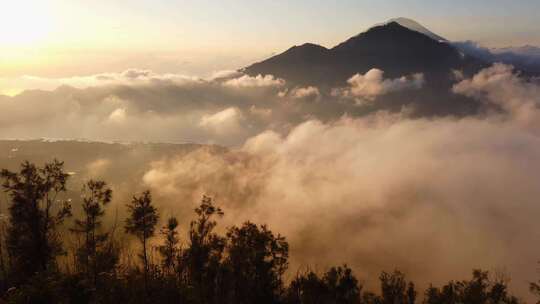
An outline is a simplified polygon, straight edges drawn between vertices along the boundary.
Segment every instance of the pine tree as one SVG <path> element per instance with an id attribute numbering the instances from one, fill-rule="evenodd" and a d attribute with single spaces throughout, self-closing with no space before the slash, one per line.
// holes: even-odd
<path id="1" fill-rule="evenodd" d="M 55 258 L 63 252 L 58 226 L 62 224 L 65 218 L 71 216 L 71 207 L 68 200 L 63 200 L 58 196 L 66 191 L 66 185 L 69 175 L 64 172 L 63 162 L 55 160 L 40 167 L 28 162 L 23 163 L 19 172 L 12 172 L 5 169 L 1 171 L 0 177 L 4 180 L 2 186 L 5 192 L 9 195 L 11 202 L 9 207 L 10 221 L 7 231 L 7 249 L 10 257 L 11 269 L 15 281 L 22 281 L 27 280 L 35 273 L 47 270 L 55 266 Z"/>
<path id="2" fill-rule="evenodd" d="M 140 241 L 142 245 L 142 252 L 141 257 L 144 267 L 144 284 L 147 293 L 148 291 L 148 281 L 149 265 L 147 249 L 149 239 L 155 235 L 155 227 L 158 221 L 159 217 L 157 210 L 152 204 L 152 200 L 150 191 L 146 191 L 139 197 L 133 197 L 132 202 L 127 205 L 130 215 L 126 220 L 125 227 L 126 232 L 136 236 Z"/>
<path id="3" fill-rule="evenodd" d="M 161 234 L 164 238 L 164 244 L 159 247 L 159 251 L 163 258 L 162 267 L 168 272 L 175 269 L 177 257 L 178 257 L 178 245 L 179 241 L 177 229 L 178 225 L 178 220 L 174 217 L 170 217 L 167 222 L 167 223 L 161 230 Z"/>
<path id="4" fill-rule="evenodd" d="M 217 287 L 218 276 L 221 265 L 222 257 L 225 245 L 225 239 L 214 232 L 217 223 L 214 219 L 216 216 L 221 217 L 225 213 L 218 207 L 214 206 L 212 198 L 207 196 L 203 196 L 200 206 L 195 209 L 198 218 L 190 223 L 189 238 L 188 248 L 183 253 L 182 259 L 185 264 L 189 284 L 194 287 L 194 292 L 198 302 L 207 303 L 215 302 L 215 294 Z"/>
<path id="5" fill-rule="evenodd" d="M 84 243 L 77 251 L 77 259 L 79 265 L 89 278 L 93 279 L 94 287 L 97 283 L 97 276 L 102 265 L 100 265 L 100 255 L 105 244 L 108 239 L 108 233 L 100 233 L 99 229 L 102 223 L 102 218 L 105 212 L 104 208 L 112 199 L 112 191 L 105 182 L 90 180 L 83 187 L 82 205 L 83 215 L 81 219 L 76 219 L 74 227 L 70 230 L 77 234 L 83 235 L 84 239 Z"/>

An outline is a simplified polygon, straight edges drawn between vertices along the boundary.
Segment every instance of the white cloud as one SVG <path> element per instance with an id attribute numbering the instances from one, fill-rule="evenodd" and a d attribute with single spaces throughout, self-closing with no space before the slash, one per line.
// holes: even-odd
<path id="1" fill-rule="evenodd" d="M 108 120 L 109 121 L 113 123 L 121 123 L 125 121 L 126 119 L 126 109 L 124 108 L 119 108 L 117 109 L 116 109 L 109 115 Z"/>
<path id="2" fill-rule="evenodd" d="M 204 81 L 200 78 L 171 73 L 163 74 L 158 74 L 149 70 L 135 69 L 130 69 L 117 73 L 104 73 L 92 75 L 57 78 L 50 78 L 26 75 L 15 78 L 0 78 L 0 87 L 4 87 L 11 88 L 15 93 L 19 93 L 25 90 L 53 90 L 61 86 L 67 85 L 76 88 L 85 88 L 98 86 L 127 85 L 148 84 L 158 82 L 167 82 L 179 85 L 199 82 Z"/>
<path id="3" fill-rule="evenodd" d="M 475 98 L 486 103 L 497 105 L 505 111 L 505 114 L 509 114 L 512 120 L 521 126 L 534 130 L 540 127 L 540 112 L 538 108 L 540 105 L 540 85 L 533 81 L 528 81 L 513 73 L 513 67 L 508 65 L 500 64 L 494 64 L 492 67 L 484 69 L 470 79 L 466 79 L 456 84 L 452 89 L 455 93 L 464 95 Z"/>
<path id="4" fill-rule="evenodd" d="M 316 100 L 321 96 L 320 92 L 318 88 L 313 86 L 309 86 L 307 87 L 299 87 L 294 89 L 290 92 L 290 96 L 293 98 L 298 99 L 307 99 Z"/>
<path id="5" fill-rule="evenodd" d="M 266 76 L 258 75 L 253 77 L 248 75 L 243 75 L 243 76 L 236 78 L 228 80 L 222 84 L 226 86 L 241 88 L 256 87 L 280 87 L 285 85 L 285 80 L 277 78 L 271 75 L 264 75 Z"/>
<path id="6" fill-rule="evenodd" d="M 228 108 L 213 114 L 204 115 L 201 119 L 200 124 L 201 126 L 209 129 L 219 134 L 225 134 L 236 133 L 241 130 L 241 122 L 243 118 L 240 110 L 233 107 Z"/>
<path id="7" fill-rule="evenodd" d="M 213 72 L 209 79 L 212 80 L 216 81 L 217 80 L 225 80 L 233 78 L 241 77 L 243 74 L 240 72 L 236 70 L 221 70 L 223 71 L 219 71 Z"/>
<path id="8" fill-rule="evenodd" d="M 371 69 L 365 75 L 357 74 L 353 76 L 348 80 L 349 88 L 344 90 L 343 93 L 346 96 L 354 97 L 369 101 L 373 101 L 376 97 L 393 92 L 408 89 L 421 89 L 424 83 L 424 77 L 421 73 L 408 76 L 404 76 L 394 79 L 383 79 L 384 71 L 377 69 Z"/>

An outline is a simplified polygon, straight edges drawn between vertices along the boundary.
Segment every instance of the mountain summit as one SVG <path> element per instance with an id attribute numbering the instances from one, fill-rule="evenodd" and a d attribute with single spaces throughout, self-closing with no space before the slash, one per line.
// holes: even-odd
<path id="1" fill-rule="evenodd" d="M 447 42 L 448 41 L 444 38 L 434 33 L 419 23 L 411 19 L 400 17 L 398 18 L 391 19 L 386 23 L 390 23 L 395 22 L 401 25 L 402 26 L 414 31 L 416 31 L 425 35 L 435 40 Z"/>

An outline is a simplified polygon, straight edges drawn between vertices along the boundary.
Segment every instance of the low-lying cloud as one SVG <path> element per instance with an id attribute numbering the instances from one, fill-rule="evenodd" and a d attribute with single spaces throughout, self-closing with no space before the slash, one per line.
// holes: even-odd
<path id="1" fill-rule="evenodd" d="M 275 78 L 271 75 L 267 75 L 263 76 L 262 75 L 258 75 L 254 77 L 248 75 L 244 75 L 239 77 L 228 80 L 223 83 L 223 85 L 233 87 L 243 88 L 258 87 L 280 87 L 285 85 L 285 81 L 283 79 Z"/>
<path id="2" fill-rule="evenodd" d="M 269 75 L 248 76 L 237 71 L 218 71 L 208 78 L 191 77 L 175 74 L 158 74 L 148 70 L 131 69 L 120 73 L 104 73 L 90 76 L 52 79 L 24 76 L 33 89 L 11 97 L 0 95 L 0 138 L 82 138 L 91 140 L 122 141 L 181 142 L 213 143 L 230 146 L 239 146 L 248 138 L 266 130 L 284 133 L 307 119 L 314 118 L 325 122 L 337 120 L 344 115 L 355 116 L 365 114 L 367 110 L 362 110 L 350 96 L 332 95 L 331 91 L 312 86 L 305 87 L 289 85 L 285 80 Z M 372 70 L 364 76 L 357 75 L 350 79 L 350 87 L 342 90 L 355 98 L 360 98 L 362 94 L 371 100 L 387 93 L 421 86 L 422 77 L 418 75 L 393 79 L 383 79 L 381 70 Z M 364 77 L 367 83 L 361 86 L 359 77 Z"/>

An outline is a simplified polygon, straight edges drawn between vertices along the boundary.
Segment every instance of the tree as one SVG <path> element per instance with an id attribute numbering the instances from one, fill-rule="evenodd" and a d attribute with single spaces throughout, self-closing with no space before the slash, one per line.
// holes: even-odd
<path id="1" fill-rule="evenodd" d="M 178 226 L 178 220 L 174 217 L 170 217 L 167 222 L 167 223 L 161 230 L 161 234 L 164 238 L 164 244 L 158 247 L 159 251 L 163 258 L 162 265 L 166 272 L 170 272 L 170 271 L 175 269 L 179 249 L 178 248 L 179 241 L 178 234 L 176 230 Z"/>
<path id="2" fill-rule="evenodd" d="M 361 289 L 359 286 L 358 280 L 356 278 L 353 274 L 351 269 L 346 265 L 342 267 L 333 267 L 324 275 L 323 280 L 328 288 L 332 297 L 337 304 L 356 304 L 360 303 L 360 293 Z"/>
<path id="3" fill-rule="evenodd" d="M 415 304 L 417 295 L 417 293 L 415 289 L 415 285 L 413 282 L 409 282 L 408 285 L 407 291 L 406 292 L 407 304 Z"/>
<path id="4" fill-rule="evenodd" d="M 297 275 L 295 279 L 291 281 L 286 291 L 284 303 L 289 304 L 321 304 L 330 302 L 328 288 L 321 278 L 317 274 L 312 271 Z"/>
<path id="5" fill-rule="evenodd" d="M 102 248 L 108 238 L 108 233 L 99 233 L 98 229 L 101 227 L 101 219 L 105 214 L 104 207 L 112 200 L 112 191 L 105 182 L 90 180 L 83 187 L 82 205 L 83 215 L 82 219 L 76 219 L 74 228 L 70 229 L 75 233 L 80 234 L 84 236 L 84 243 L 77 251 L 77 259 L 79 264 L 88 277 L 92 277 L 95 286 L 97 282 L 97 275 L 102 268 L 99 262 L 99 255 Z"/>
<path id="6" fill-rule="evenodd" d="M 227 258 L 225 263 L 229 267 L 231 275 L 230 278 L 233 283 L 234 303 L 275 303 L 279 299 L 283 285 L 282 277 L 288 266 L 288 251 L 289 247 L 284 237 L 279 235 L 275 236 L 265 225 L 259 227 L 253 223 L 247 222 L 240 227 L 234 227 L 230 228 L 227 234 Z"/>
<path id="7" fill-rule="evenodd" d="M 315 273 L 311 271 L 296 277 L 290 284 L 285 297 L 285 303 L 290 304 L 357 304 L 361 303 L 361 290 L 358 281 L 348 266 L 331 267 L 321 278 Z M 375 302 L 368 300 L 362 303 L 371 304 Z"/>
<path id="8" fill-rule="evenodd" d="M 382 304 L 407 304 L 410 299 L 414 300 L 416 296 L 416 292 L 414 290 L 414 285 L 409 285 L 409 290 L 407 290 L 407 282 L 405 279 L 405 275 L 399 271 L 396 270 L 391 274 L 384 272 L 380 275 L 381 289 Z"/>
<path id="9" fill-rule="evenodd" d="M 190 223 L 189 238 L 189 245 L 183 253 L 182 261 L 186 268 L 187 283 L 192 286 L 197 302 L 202 303 L 220 302 L 216 298 L 218 284 L 217 283 L 220 271 L 223 252 L 225 244 L 225 239 L 213 232 L 217 224 L 214 218 L 223 216 L 223 211 L 218 207 L 214 206 L 212 198 L 207 196 L 203 196 L 200 206 L 195 209 L 198 218 Z"/>
<path id="10" fill-rule="evenodd" d="M 55 160 L 40 167 L 28 162 L 23 163 L 19 172 L 13 172 L 4 169 L 0 172 L 0 176 L 3 180 L 2 187 L 9 196 L 12 203 L 9 207 L 10 221 L 8 228 L 6 242 L 11 264 L 11 273 L 15 275 L 15 280 L 26 280 L 36 272 L 45 271 L 55 264 L 55 257 L 63 253 L 61 240 L 57 229 L 63 222 L 66 217 L 71 216 L 71 207 L 68 200 L 61 200 L 58 196 L 66 191 L 66 185 L 69 175 L 63 170 L 63 162 Z"/>
<path id="11" fill-rule="evenodd" d="M 127 205 L 130 215 L 126 220 L 125 227 L 126 232 L 136 236 L 140 241 L 142 245 L 142 252 L 141 257 L 144 267 L 144 282 L 146 291 L 148 291 L 148 281 L 149 263 L 147 253 L 147 246 L 148 240 L 155 234 L 155 227 L 158 221 L 159 217 L 157 210 L 152 204 L 152 201 L 150 191 L 146 191 L 139 197 L 134 196 L 131 203 Z"/>
<path id="12" fill-rule="evenodd" d="M 507 281 L 503 279 L 490 280 L 488 271 L 474 270 L 472 279 L 455 282 L 451 281 L 440 289 L 431 286 L 426 293 L 424 302 L 430 304 L 455 304 L 459 303 L 476 304 L 493 304 L 497 303 L 506 304 L 516 304 L 520 303 L 518 299 L 507 292 Z"/>

